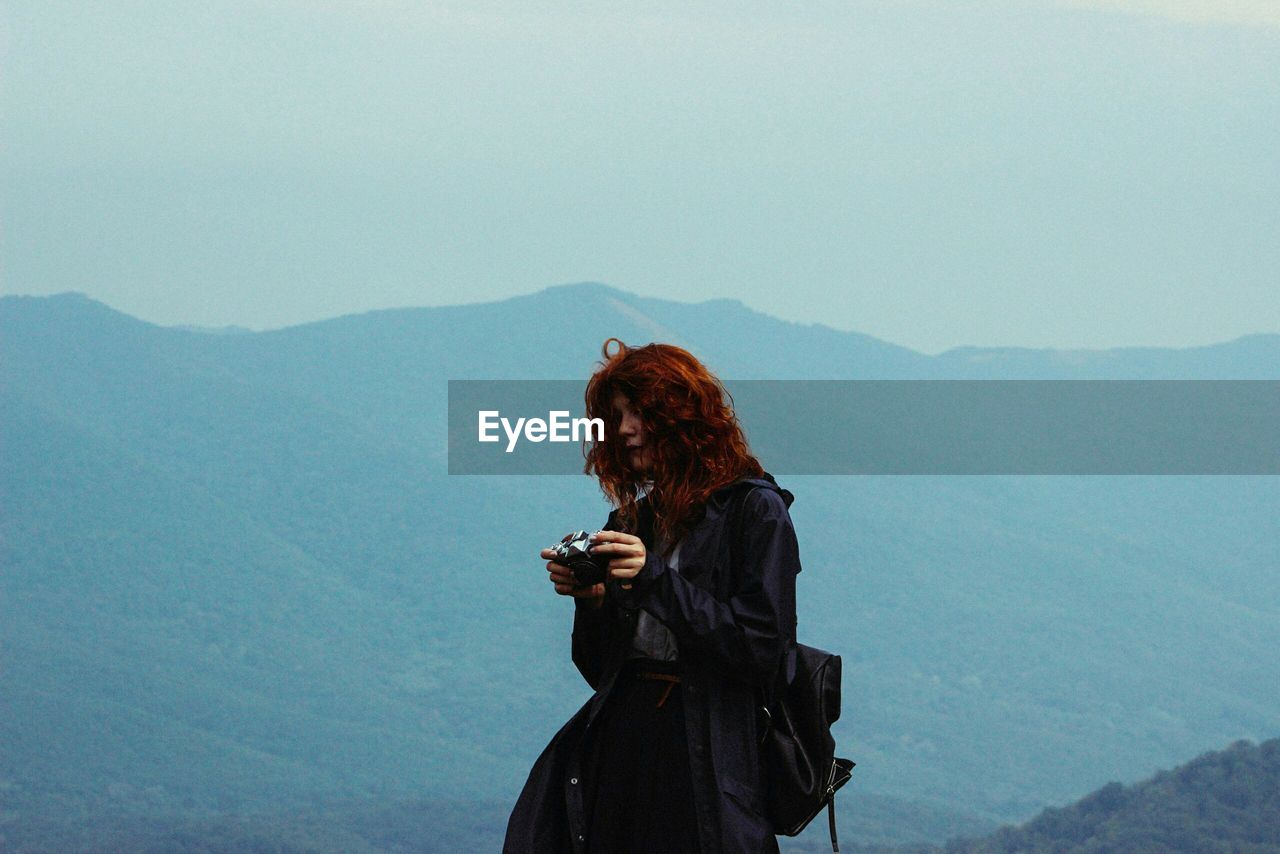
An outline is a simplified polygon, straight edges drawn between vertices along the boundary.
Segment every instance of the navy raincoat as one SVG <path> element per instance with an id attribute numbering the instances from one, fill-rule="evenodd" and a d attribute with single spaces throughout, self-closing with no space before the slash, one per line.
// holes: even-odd
<path id="1" fill-rule="evenodd" d="M 652 513 L 642 498 L 639 535 L 648 549 L 646 562 L 627 591 L 610 581 L 602 607 L 592 608 L 577 599 L 571 644 L 573 661 L 595 694 L 556 734 L 537 759 L 509 819 L 503 854 L 580 854 L 588 849 L 580 784 L 583 734 L 604 704 L 625 659 L 639 608 L 649 611 L 676 635 L 683 669 L 680 681 L 702 852 L 778 852 L 776 839 L 763 812 L 764 785 L 757 750 L 759 689 L 773 685 L 781 668 L 793 673 L 796 630 L 795 579 L 801 568 L 797 540 L 788 510 L 794 496 L 767 474 L 724 485 L 709 497 L 702 518 L 683 539 L 678 571 L 672 570 L 653 548 Z M 729 531 L 733 507 L 740 504 L 742 516 L 736 528 L 741 540 L 730 559 Z M 603 528 L 618 531 L 615 509 Z"/>

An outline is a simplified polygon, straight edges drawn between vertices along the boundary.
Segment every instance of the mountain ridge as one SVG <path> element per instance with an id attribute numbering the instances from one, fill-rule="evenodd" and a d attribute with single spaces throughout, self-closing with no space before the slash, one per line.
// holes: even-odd
<path id="1" fill-rule="evenodd" d="M 804 324 L 781 320 L 754 310 L 735 298 L 719 298 L 693 303 L 646 297 L 595 281 L 552 285 L 536 292 L 479 303 L 378 309 L 262 331 L 222 328 L 214 330 L 152 324 L 111 307 L 77 290 L 46 296 L 0 296 L 0 321 L 69 319 L 94 315 L 182 334 L 238 339 L 261 337 L 309 338 L 338 331 L 378 337 L 435 333 L 446 339 L 484 335 L 485 330 L 504 329 L 530 350 L 545 349 L 558 337 L 545 331 L 572 317 L 586 328 L 608 326 L 608 318 L 635 342 L 655 339 L 685 342 L 700 357 L 718 363 L 712 366 L 726 379 L 791 378 L 762 375 L 759 367 L 743 370 L 752 360 L 750 350 L 785 346 L 788 334 L 821 339 L 796 356 L 823 378 L 979 379 L 1040 378 L 1154 379 L 1162 378 L 1213 379 L 1280 379 L 1280 333 L 1252 333 L 1222 342 L 1184 347 L 1043 348 L 958 346 L 931 356 L 855 331 L 838 330 L 820 323 Z M 738 337 L 744 344 L 708 353 L 698 352 L 697 335 L 705 329 L 728 341 Z M 460 320 L 470 321 L 459 336 L 450 327 Z M 41 313 L 41 300 L 56 310 Z"/>

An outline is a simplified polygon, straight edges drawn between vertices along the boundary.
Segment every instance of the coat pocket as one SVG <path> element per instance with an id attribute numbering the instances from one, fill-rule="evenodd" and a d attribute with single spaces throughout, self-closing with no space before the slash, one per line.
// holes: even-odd
<path id="1" fill-rule="evenodd" d="M 721 788 L 725 796 L 743 811 L 755 817 L 763 820 L 764 814 L 763 792 L 734 778 L 727 777 L 722 780 Z"/>
<path id="2" fill-rule="evenodd" d="M 748 852 L 763 854 L 776 854 L 779 850 L 774 830 L 763 812 L 760 793 L 734 779 L 726 778 L 723 783 L 721 804 L 722 810 L 724 850 Z"/>

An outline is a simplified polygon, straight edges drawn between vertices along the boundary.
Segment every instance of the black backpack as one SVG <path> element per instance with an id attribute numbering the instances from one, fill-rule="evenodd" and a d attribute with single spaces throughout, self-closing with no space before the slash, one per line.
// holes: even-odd
<path id="1" fill-rule="evenodd" d="M 840 716 L 841 660 L 839 656 L 802 644 L 796 644 L 796 674 L 790 684 L 782 685 L 773 702 L 761 708 L 767 722 L 761 737 L 761 753 L 767 784 L 766 809 L 776 833 L 797 836 L 825 806 L 827 810 L 833 851 L 839 852 L 835 821 L 834 794 L 850 779 L 854 761 L 836 756 L 831 726 Z"/>
<path id="2" fill-rule="evenodd" d="M 798 836 L 823 808 L 827 808 L 833 852 L 839 852 L 835 820 L 834 795 L 850 778 L 855 762 L 835 756 L 835 741 L 830 729 L 841 713 L 841 660 L 839 656 L 807 645 L 795 643 L 796 668 L 792 681 L 786 682 L 785 669 L 780 674 L 771 700 L 761 699 L 760 756 L 767 788 L 765 801 L 766 813 L 776 834 Z M 745 491 L 736 508 L 733 543 L 739 542 L 739 523 L 742 508 L 753 489 Z"/>

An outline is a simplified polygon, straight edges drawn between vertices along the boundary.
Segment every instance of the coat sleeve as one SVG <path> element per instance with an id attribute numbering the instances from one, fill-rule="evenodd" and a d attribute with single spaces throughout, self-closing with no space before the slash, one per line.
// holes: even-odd
<path id="1" fill-rule="evenodd" d="M 607 592 L 601 607 L 594 608 L 581 599 L 575 599 L 575 613 L 572 632 L 571 647 L 572 660 L 584 679 L 593 690 L 597 690 L 604 670 L 609 644 L 617 641 L 615 627 L 619 618 L 618 607 Z M 613 529 L 616 512 L 611 512 L 602 530 Z"/>
<path id="2" fill-rule="evenodd" d="M 739 527 L 741 541 L 735 550 L 738 566 L 728 568 L 735 581 L 726 602 L 669 567 L 659 554 L 650 550 L 629 591 L 610 583 L 622 606 L 644 608 L 664 623 L 675 635 L 682 649 L 695 648 L 717 661 L 730 674 L 747 683 L 770 690 L 796 631 L 795 578 L 800 569 L 797 538 L 783 496 L 769 489 L 756 489 L 746 498 Z"/>

